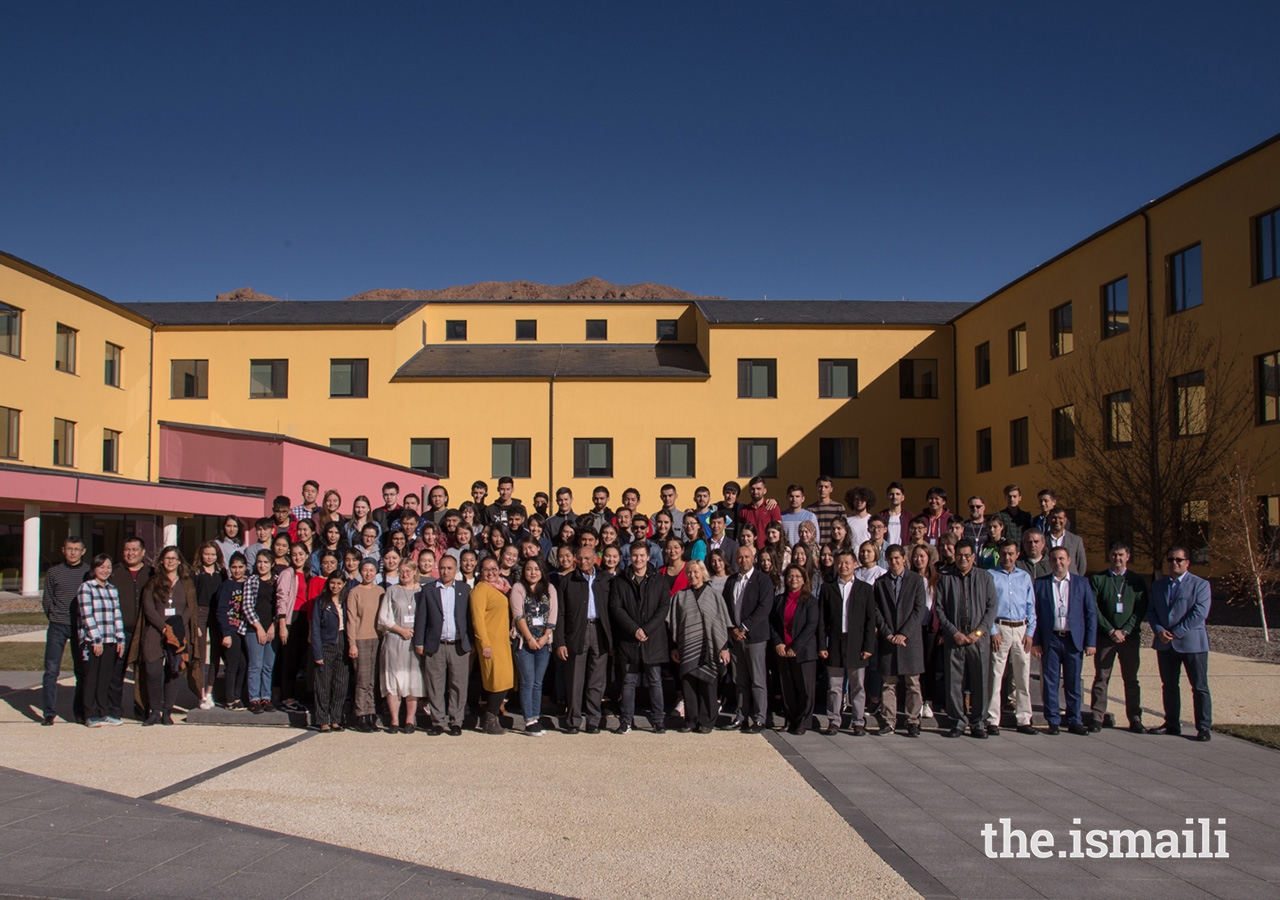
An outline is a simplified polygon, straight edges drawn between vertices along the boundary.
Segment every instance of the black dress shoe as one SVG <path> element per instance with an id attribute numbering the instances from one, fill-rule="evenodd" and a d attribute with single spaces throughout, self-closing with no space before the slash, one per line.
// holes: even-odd
<path id="1" fill-rule="evenodd" d="M 1000 733 L 1000 726 L 996 725 L 992 725 L 988 724 L 986 728 L 988 735 L 993 736 L 998 736 Z"/>
<path id="2" fill-rule="evenodd" d="M 586 734 L 598 734 L 601 732 L 601 728 L 597 725 L 587 725 L 584 730 Z"/>
<path id="3" fill-rule="evenodd" d="M 1180 736 L 1182 733 L 1180 726 L 1173 726 L 1166 724 L 1156 728 L 1150 729 L 1148 733 L 1157 735 Z"/>
<path id="4" fill-rule="evenodd" d="M 666 734 L 667 728 L 663 725 L 655 725 L 653 728 L 653 734 Z"/>
<path id="5" fill-rule="evenodd" d="M 1129 725 L 1129 730 L 1134 733 L 1144 734 L 1148 731 L 1143 725 L 1140 719 L 1133 719 Z"/>
<path id="6" fill-rule="evenodd" d="M 678 733 L 685 734 L 691 733 L 693 730 L 693 726 L 687 722 L 686 722 L 677 728 Z"/>
<path id="7" fill-rule="evenodd" d="M 952 726 L 950 730 L 944 735 L 949 738 L 958 738 L 964 735 L 965 729 L 964 724 L 957 724 Z"/>
<path id="8" fill-rule="evenodd" d="M 170 726 L 174 724 L 172 716 L 170 712 L 165 712 L 161 717 L 161 724 L 164 726 Z"/>
<path id="9" fill-rule="evenodd" d="M 142 723 L 144 727 L 158 725 L 161 721 L 161 714 L 157 711 L 150 713 Z M 52 724 L 52 720 L 46 722 L 46 724 Z"/>
<path id="10" fill-rule="evenodd" d="M 577 726 L 572 726 L 564 729 L 564 733 L 568 735 L 575 735 L 580 733 L 581 729 Z"/>
<path id="11" fill-rule="evenodd" d="M 1198 729 L 1195 739 L 1198 742 L 1209 742 L 1211 739 L 1211 731 L 1208 729 Z"/>
<path id="12" fill-rule="evenodd" d="M 41 726 L 50 726 L 54 725 L 55 721 L 55 716 L 44 716 L 41 721 Z M 144 722 L 144 724 L 151 724 L 153 723 Z"/>
<path id="13" fill-rule="evenodd" d="M 1046 733 L 1050 735 L 1055 736 L 1060 734 L 1060 729 L 1059 725 L 1055 724 L 1049 724 Z"/>
<path id="14" fill-rule="evenodd" d="M 880 725 L 877 731 L 877 736 L 887 736 L 893 734 L 895 730 L 894 727 L 886 723 Z"/>
<path id="15" fill-rule="evenodd" d="M 451 725 L 448 730 L 449 735 L 454 737 L 461 736 L 462 732 L 461 726 L 455 725 Z"/>
<path id="16" fill-rule="evenodd" d="M 906 732 L 906 736 L 910 738 L 918 738 L 920 735 L 920 728 L 919 724 L 908 724 Z"/>
<path id="17" fill-rule="evenodd" d="M 807 730 L 806 726 L 802 725 L 797 725 L 792 732 L 795 736 L 802 736 L 806 734 Z"/>
<path id="18" fill-rule="evenodd" d="M 1080 723 L 1076 723 L 1068 726 L 1068 730 L 1071 734 L 1081 736 L 1086 736 L 1090 734 L 1090 728 Z"/>
<path id="19" fill-rule="evenodd" d="M 743 720 L 738 727 L 741 733 L 745 734 L 749 734 L 753 733 L 754 725 L 750 720 Z"/>
<path id="20" fill-rule="evenodd" d="M 868 733 L 865 725 L 855 725 L 852 730 L 852 734 L 857 737 L 866 736 Z"/>
<path id="21" fill-rule="evenodd" d="M 987 729 L 983 726 L 974 726 L 971 730 L 972 737 L 979 739 L 986 739 L 988 735 Z"/>
<path id="22" fill-rule="evenodd" d="M 1087 728 L 1087 733 L 1093 734 L 1100 733 L 1103 727 L 1095 720 Z"/>
<path id="23" fill-rule="evenodd" d="M 410 722 L 402 726 L 401 731 L 405 734 L 413 734 L 416 730 L 416 725 L 414 722 Z"/>
<path id="24" fill-rule="evenodd" d="M 1034 736 L 1038 733 L 1034 727 L 1028 723 L 1024 725 L 1018 725 L 1016 730 L 1019 734 L 1030 735 Z"/>
<path id="25" fill-rule="evenodd" d="M 838 733 L 838 729 L 836 725 L 827 724 L 829 725 L 821 729 L 821 733 L 827 736 L 834 736 Z"/>

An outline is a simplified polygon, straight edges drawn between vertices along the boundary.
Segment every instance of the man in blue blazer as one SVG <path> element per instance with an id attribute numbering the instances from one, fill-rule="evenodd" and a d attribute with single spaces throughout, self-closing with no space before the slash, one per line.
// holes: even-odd
<path id="1" fill-rule="evenodd" d="M 1212 707 L 1207 674 L 1208 638 L 1206 623 L 1211 604 L 1211 591 L 1208 581 L 1189 572 L 1189 553 L 1183 546 L 1173 546 L 1166 554 L 1169 577 L 1158 579 L 1152 587 L 1147 616 L 1155 636 L 1154 641 L 1162 684 L 1164 724 L 1151 733 L 1181 735 L 1181 699 L 1179 677 L 1184 667 L 1192 687 L 1194 715 L 1198 741 L 1207 742 L 1211 736 Z"/>
<path id="2" fill-rule="evenodd" d="M 414 650 L 424 661 L 425 689 L 430 718 L 429 735 L 442 734 L 446 715 L 450 736 L 461 736 L 471 665 L 471 626 L 468 584 L 463 580 L 456 580 L 457 562 L 451 555 L 441 556 L 438 570 L 440 578 L 424 585 L 417 593 Z"/>
<path id="3" fill-rule="evenodd" d="M 1041 660 L 1042 699 L 1049 735 L 1060 734 L 1059 685 L 1061 680 L 1065 693 L 1068 731 L 1079 736 L 1089 734 L 1081 718 L 1083 657 L 1095 654 L 1097 613 L 1092 589 L 1087 579 L 1071 572 L 1072 554 L 1068 548 L 1059 545 L 1050 551 L 1051 574 L 1035 581 L 1036 627 L 1032 654 Z"/>

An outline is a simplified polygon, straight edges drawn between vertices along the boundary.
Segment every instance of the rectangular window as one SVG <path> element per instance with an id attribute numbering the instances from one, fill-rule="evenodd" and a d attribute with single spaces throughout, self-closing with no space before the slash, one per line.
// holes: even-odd
<path id="1" fill-rule="evenodd" d="M 655 465 L 655 478 L 694 478 L 696 471 L 695 448 L 695 438 L 660 438 L 656 440 Z"/>
<path id="2" fill-rule="evenodd" d="M 122 365 L 122 347 L 108 342 L 105 345 L 104 370 L 104 384 L 108 386 L 119 387 L 121 379 Z"/>
<path id="3" fill-rule="evenodd" d="M 1102 286 L 1103 336 L 1105 338 L 1124 333 L 1129 332 L 1129 310 L 1127 276 Z"/>
<path id="4" fill-rule="evenodd" d="M 1050 333 L 1050 341 L 1051 357 L 1056 358 L 1071 352 L 1074 348 L 1073 333 L 1072 304 L 1068 302 L 1051 310 Z"/>
<path id="5" fill-rule="evenodd" d="M 859 453 L 858 438 L 820 438 L 819 449 L 819 473 L 834 478 L 859 478 Z"/>
<path id="6" fill-rule="evenodd" d="M 58 322 L 56 329 L 55 370 L 72 374 L 76 373 L 77 347 L 77 330 Z"/>
<path id="7" fill-rule="evenodd" d="M 752 478 L 757 476 L 776 477 L 777 457 L 777 440 L 773 438 L 739 438 L 738 443 L 738 478 Z"/>
<path id="8" fill-rule="evenodd" d="M 1176 377 L 1173 381 L 1173 417 L 1174 435 L 1179 437 L 1197 435 L 1205 432 L 1207 420 L 1205 374 L 1202 370 Z"/>
<path id="9" fill-rule="evenodd" d="M 516 320 L 515 327 L 515 339 L 523 341 L 537 341 L 537 320 L 527 320 Z"/>
<path id="10" fill-rule="evenodd" d="M 1255 219 L 1255 258 L 1256 262 L 1255 281 L 1259 283 L 1273 279 L 1280 275 L 1280 208 Z"/>
<path id="11" fill-rule="evenodd" d="M 0 406 L 0 457 L 8 459 L 18 459 L 20 451 L 20 410 Z"/>
<path id="12" fill-rule="evenodd" d="M 368 398 L 368 359 L 331 359 L 330 398 Z"/>
<path id="13" fill-rule="evenodd" d="M 574 439 L 573 451 L 574 455 L 574 478 L 596 477 L 613 477 L 613 440 L 609 438 L 593 438 L 583 439 Z"/>
<path id="14" fill-rule="evenodd" d="M 1188 549 L 1191 562 L 1198 565 L 1208 564 L 1210 560 L 1209 535 L 1209 504 L 1207 500 L 1193 498 L 1182 505 L 1179 527 L 1179 542 Z"/>
<path id="15" fill-rule="evenodd" d="M 1028 465 L 1029 461 L 1029 420 L 1026 416 L 1010 421 L 1010 466 Z"/>
<path id="16" fill-rule="evenodd" d="M 1025 323 L 1023 323 L 1009 330 L 1009 373 L 1013 374 L 1023 371 L 1027 368 L 1027 331 Z"/>
<path id="17" fill-rule="evenodd" d="M 467 341 L 467 320 L 447 320 L 445 323 L 445 337 L 447 341 Z"/>
<path id="18" fill-rule="evenodd" d="M 208 360 L 202 359 L 171 360 L 171 399 L 205 399 L 208 395 Z"/>
<path id="19" fill-rule="evenodd" d="M 355 456 L 368 457 L 368 440 L 365 438 L 331 438 L 329 443 L 331 449 Z"/>
<path id="20" fill-rule="evenodd" d="M 288 375 L 289 363 L 287 359 L 250 360 L 249 398 L 254 399 L 283 399 L 288 397 Z"/>
<path id="21" fill-rule="evenodd" d="M 1272 423 L 1280 421 L 1280 350 L 1258 357 L 1257 386 L 1259 419 L 1260 423 Z"/>
<path id="22" fill-rule="evenodd" d="M 1261 534 L 1263 541 L 1263 546 L 1271 550 L 1269 564 L 1273 566 L 1280 566 L 1280 541 L 1276 538 L 1280 530 L 1280 495 L 1269 495 L 1259 497 L 1259 510 L 1261 522 Z"/>
<path id="23" fill-rule="evenodd" d="M 604 319 L 590 319 L 586 321 L 586 330 L 585 339 L 589 341 L 598 340 L 602 341 L 608 339 L 608 321 Z"/>
<path id="24" fill-rule="evenodd" d="M 530 478 L 531 439 L 525 438 L 494 438 L 492 442 L 492 477 L 497 478 L 507 476 L 514 478 Z"/>
<path id="25" fill-rule="evenodd" d="M 658 319 L 656 325 L 656 333 L 657 341 L 661 342 L 666 341 L 674 341 L 678 340 L 678 324 L 677 320 L 669 319 Z"/>
<path id="26" fill-rule="evenodd" d="M 1171 312 L 1177 312 L 1200 306 L 1203 302 L 1201 246 L 1197 244 L 1169 257 L 1168 265 Z"/>
<path id="27" fill-rule="evenodd" d="M 776 359 L 738 359 L 738 398 L 776 398 Z"/>
<path id="28" fill-rule="evenodd" d="M 53 465 L 71 467 L 75 465 L 75 423 L 67 420 L 55 418 L 54 423 L 53 450 Z"/>
<path id="29" fill-rule="evenodd" d="M 1105 400 L 1107 423 L 1107 445 L 1109 449 L 1128 448 L 1132 443 L 1132 398 L 1130 389 L 1105 396 Z"/>
<path id="30" fill-rule="evenodd" d="M 1111 505 L 1104 508 L 1104 545 L 1108 548 L 1116 541 L 1122 541 L 1132 547 L 1134 531 L 1134 514 L 1132 505 Z"/>
<path id="31" fill-rule="evenodd" d="M 1074 406 L 1065 406 L 1052 410 L 1052 429 L 1053 455 L 1055 459 L 1075 457 L 1075 427 Z"/>
<path id="32" fill-rule="evenodd" d="M 976 387 L 980 388 L 989 384 L 991 380 L 991 366 L 990 341 L 977 345 L 975 349 L 975 361 Z"/>
<path id="33" fill-rule="evenodd" d="M 21 356 L 21 328 L 22 310 L 6 304 L 0 304 L 0 354 L 17 357 Z"/>
<path id="34" fill-rule="evenodd" d="M 977 431 L 977 469 L 979 473 L 991 471 L 993 466 L 992 457 L 992 432 L 990 428 L 984 428 Z"/>
<path id="35" fill-rule="evenodd" d="M 936 438 L 902 438 L 901 445 L 902 478 L 938 478 L 940 470 L 940 441 Z"/>
<path id="36" fill-rule="evenodd" d="M 900 398 L 907 399 L 936 399 L 938 395 L 938 359 L 902 359 L 899 364 Z"/>
<path id="37" fill-rule="evenodd" d="M 857 378 L 857 359 L 819 359 L 819 398 L 857 398 L 858 387 Z"/>
<path id="38" fill-rule="evenodd" d="M 119 448 L 120 432 L 108 429 L 103 429 L 103 438 L 102 472 L 107 473 L 117 473 L 119 469 Z"/>
<path id="39" fill-rule="evenodd" d="M 410 444 L 410 467 L 431 473 L 441 478 L 449 478 L 449 438 L 412 438 Z"/>

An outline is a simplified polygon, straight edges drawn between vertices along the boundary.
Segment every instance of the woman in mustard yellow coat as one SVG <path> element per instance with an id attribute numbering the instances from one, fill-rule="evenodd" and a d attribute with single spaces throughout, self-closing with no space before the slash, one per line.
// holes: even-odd
<path id="1" fill-rule="evenodd" d="M 514 685 L 514 669 L 510 639 L 511 625 L 509 600 L 495 585 L 501 578 L 497 560 L 488 556 L 481 564 L 479 581 L 471 591 L 469 601 L 475 638 L 475 646 L 478 651 L 482 686 L 486 693 L 487 707 L 483 722 L 483 730 L 489 734 L 505 734 L 498 715 L 505 695 Z"/>

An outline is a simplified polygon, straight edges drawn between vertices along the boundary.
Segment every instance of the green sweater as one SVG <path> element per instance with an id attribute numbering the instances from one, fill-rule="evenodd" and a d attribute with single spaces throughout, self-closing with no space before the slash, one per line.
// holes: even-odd
<path id="1" fill-rule="evenodd" d="M 1148 592 L 1145 580 L 1131 570 L 1126 570 L 1123 576 L 1117 576 L 1109 569 L 1090 577 L 1098 614 L 1098 632 L 1107 634 L 1119 630 L 1127 636 L 1138 631 L 1147 614 Z"/>

